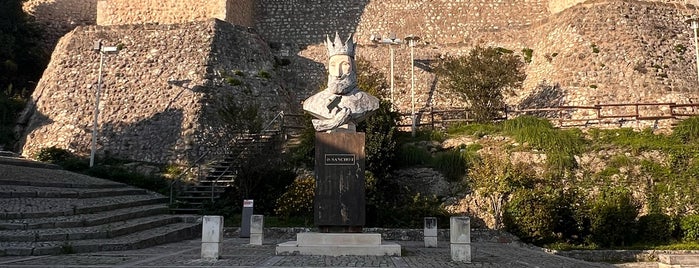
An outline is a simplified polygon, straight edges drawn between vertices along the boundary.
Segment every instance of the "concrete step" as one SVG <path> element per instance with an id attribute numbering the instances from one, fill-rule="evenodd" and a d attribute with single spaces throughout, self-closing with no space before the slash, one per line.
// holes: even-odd
<path id="1" fill-rule="evenodd" d="M 177 208 L 172 208 L 170 209 L 171 213 L 178 214 L 178 215 L 183 214 L 198 214 L 201 210 L 200 208 L 196 207 L 179 207 Z"/>
<path id="2" fill-rule="evenodd" d="M 201 235 L 201 225 L 200 218 L 195 222 L 181 222 L 164 225 L 158 227 L 107 239 L 93 239 L 70 241 L 53 241 L 31 242 L 0 242 L 0 256 L 18 256 L 41 255 L 50 255 L 80 253 L 103 251 L 128 250 L 139 249 L 161 244 L 195 238 Z"/>
<path id="3" fill-rule="evenodd" d="M 169 208 L 164 204 L 155 204 L 136 207 L 130 207 L 121 209 L 105 211 L 87 214 L 82 214 L 67 216 L 41 218 L 19 219 L 0 221 L 0 230 L 23 230 L 49 228 L 61 228 L 84 227 L 106 224 L 110 222 L 129 220 L 130 219 L 169 213 Z"/>
<path id="4" fill-rule="evenodd" d="M 699 267 L 699 254 L 685 254 L 681 255 L 671 254 L 658 254 L 658 263 L 668 265 L 670 265 L 665 267 L 683 267 L 681 268 L 690 267 Z"/>
<path id="5" fill-rule="evenodd" d="M 15 208 L 11 211 L 0 211 L 0 220 L 20 219 L 29 218 L 39 218 L 74 215 L 99 212 L 100 211 L 112 210 L 167 202 L 168 198 L 155 193 L 150 193 L 143 195 L 136 195 L 93 198 L 78 199 L 74 198 L 0 198 L 0 208 L 6 207 Z"/>
<path id="6" fill-rule="evenodd" d="M 178 195 L 177 200 L 189 203 L 190 204 L 197 203 L 195 204 L 200 204 L 203 202 L 212 200 L 210 195 L 208 196 L 179 196 Z M 217 195 L 214 195 L 213 199 L 215 200 L 219 198 L 221 196 Z"/>
<path id="7" fill-rule="evenodd" d="M 148 192 L 144 189 L 132 188 L 120 188 L 104 189 L 82 188 L 41 187 L 35 186 L 14 185 L 12 186 L 4 185 L 0 185 L 0 198 L 23 197 L 54 198 L 89 198 L 113 196 L 146 194 Z"/>
<path id="8" fill-rule="evenodd" d="M 0 185 L 10 185 L 25 186 L 48 187 L 71 188 L 90 188 L 94 189 L 115 188 L 124 188 L 129 186 L 125 184 L 116 182 L 108 182 L 96 184 L 97 183 L 90 183 L 76 182 L 68 180 L 64 181 L 52 180 L 48 181 L 42 180 L 26 180 L 16 179 L 2 178 L 0 181 Z M 62 171 L 60 170 L 55 170 L 55 172 Z"/>
<path id="9" fill-rule="evenodd" d="M 152 216 L 141 218 L 136 218 L 123 221 L 113 222 L 101 225 L 86 227 L 64 228 L 41 229 L 19 230 L 8 230 L 0 231 L 0 241 L 29 242 L 52 241 L 67 241 L 91 239 L 101 239 L 112 238 L 161 226 L 185 221 L 188 216 L 163 214 L 162 215 Z"/>

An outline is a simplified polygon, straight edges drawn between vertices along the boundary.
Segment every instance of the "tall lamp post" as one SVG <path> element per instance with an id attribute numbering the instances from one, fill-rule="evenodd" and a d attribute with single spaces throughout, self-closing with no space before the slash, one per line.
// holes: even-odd
<path id="1" fill-rule="evenodd" d="M 118 47 L 114 46 L 103 46 L 101 41 L 96 41 L 92 49 L 100 54 L 100 60 L 98 76 L 98 82 L 96 92 L 96 97 L 94 109 L 94 117 L 92 134 L 91 147 L 89 166 L 92 167 L 94 166 L 94 162 L 96 149 L 96 145 L 98 129 L 98 124 L 99 104 L 101 91 L 102 81 L 102 73 L 104 61 L 104 55 L 110 53 L 114 54 L 118 52 Z"/>
<path id="2" fill-rule="evenodd" d="M 694 40 L 695 50 L 697 69 L 697 78 L 699 81 L 699 44 L 697 38 L 697 29 L 699 29 L 699 18 L 698 20 L 695 16 L 691 16 L 693 17 L 685 21 L 689 23 L 694 35 Z"/>
<path id="3" fill-rule="evenodd" d="M 411 63 L 411 114 L 412 128 L 411 126 L 412 137 L 415 137 L 416 133 L 416 123 L 415 100 L 415 87 L 414 64 L 414 49 L 416 42 L 420 40 L 420 37 L 412 35 L 409 35 L 404 38 L 408 43 L 410 47 Z"/>
<path id="4" fill-rule="evenodd" d="M 390 94 L 391 110 L 394 110 L 394 61 L 395 55 L 393 45 L 401 44 L 401 40 L 397 38 L 394 33 L 390 33 L 388 38 L 381 38 L 381 36 L 376 34 L 371 34 L 370 40 L 375 43 L 382 44 L 386 44 L 389 46 L 390 58 Z"/>

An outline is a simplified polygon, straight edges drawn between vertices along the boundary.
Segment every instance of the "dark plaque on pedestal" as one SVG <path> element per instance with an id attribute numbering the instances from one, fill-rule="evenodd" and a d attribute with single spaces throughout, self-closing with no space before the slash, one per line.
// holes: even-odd
<path id="1" fill-rule="evenodd" d="M 361 232 L 365 221 L 365 185 L 364 166 L 365 133 L 339 133 L 316 133 L 315 148 L 315 162 L 316 185 L 314 211 L 314 218 L 315 224 L 321 232 Z"/>

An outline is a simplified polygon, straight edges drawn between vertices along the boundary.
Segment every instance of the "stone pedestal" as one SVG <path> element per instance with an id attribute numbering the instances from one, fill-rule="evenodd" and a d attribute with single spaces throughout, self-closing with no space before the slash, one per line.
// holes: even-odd
<path id="1" fill-rule="evenodd" d="M 253 245 L 262 245 L 263 237 L 264 223 L 264 219 L 263 215 L 253 215 L 251 216 L 250 225 L 250 244 Z"/>
<path id="2" fill-rule="evenodd" d="M 316 133 L 315 169 L 316 179 L 316 187 L 314 203 L 314 222 L 321 232 L 361 232 L 365 221 L 365 190 L 364 165 L 365 133 L 335 132 L 333 133 Z"/>
<path id="3" fill-rule="evenodd" d="M 425 217 L 424 220 L 424 239 L 425 247 L 428 248 L 434 248 L 438 247 L 438 238 L 437 240 L 438 233 L 437 218 L 435 217 Z"/>
<path id="4" fill-rule="evenodd" d="M 220 256 L 221 248 L 223 241 L 223 216 L 203 216 L 202 227 L 202 235 L 201 258 L 204 259 L 218 259 Z"/>
<path id="5" fill-rule="evenodd" d="M 470 222 L 470 217 L 450 217 L 450 241 L 451 257 L 453 261 L 458 261 L 462 262 L 471 263 L 472 253 L 471 255 Z"/>
<path id="6" fill-rule="evenodd" d="M 279 244 L 276 246 L 276 255 L 296 254 L 305 255 L 336 256 L 401 256 L 401 249 L 400 245 L 393 243 L 386 243 L 381 241 L 381 234 L 359 233 L 298 233 L 297 240 Z"/>

